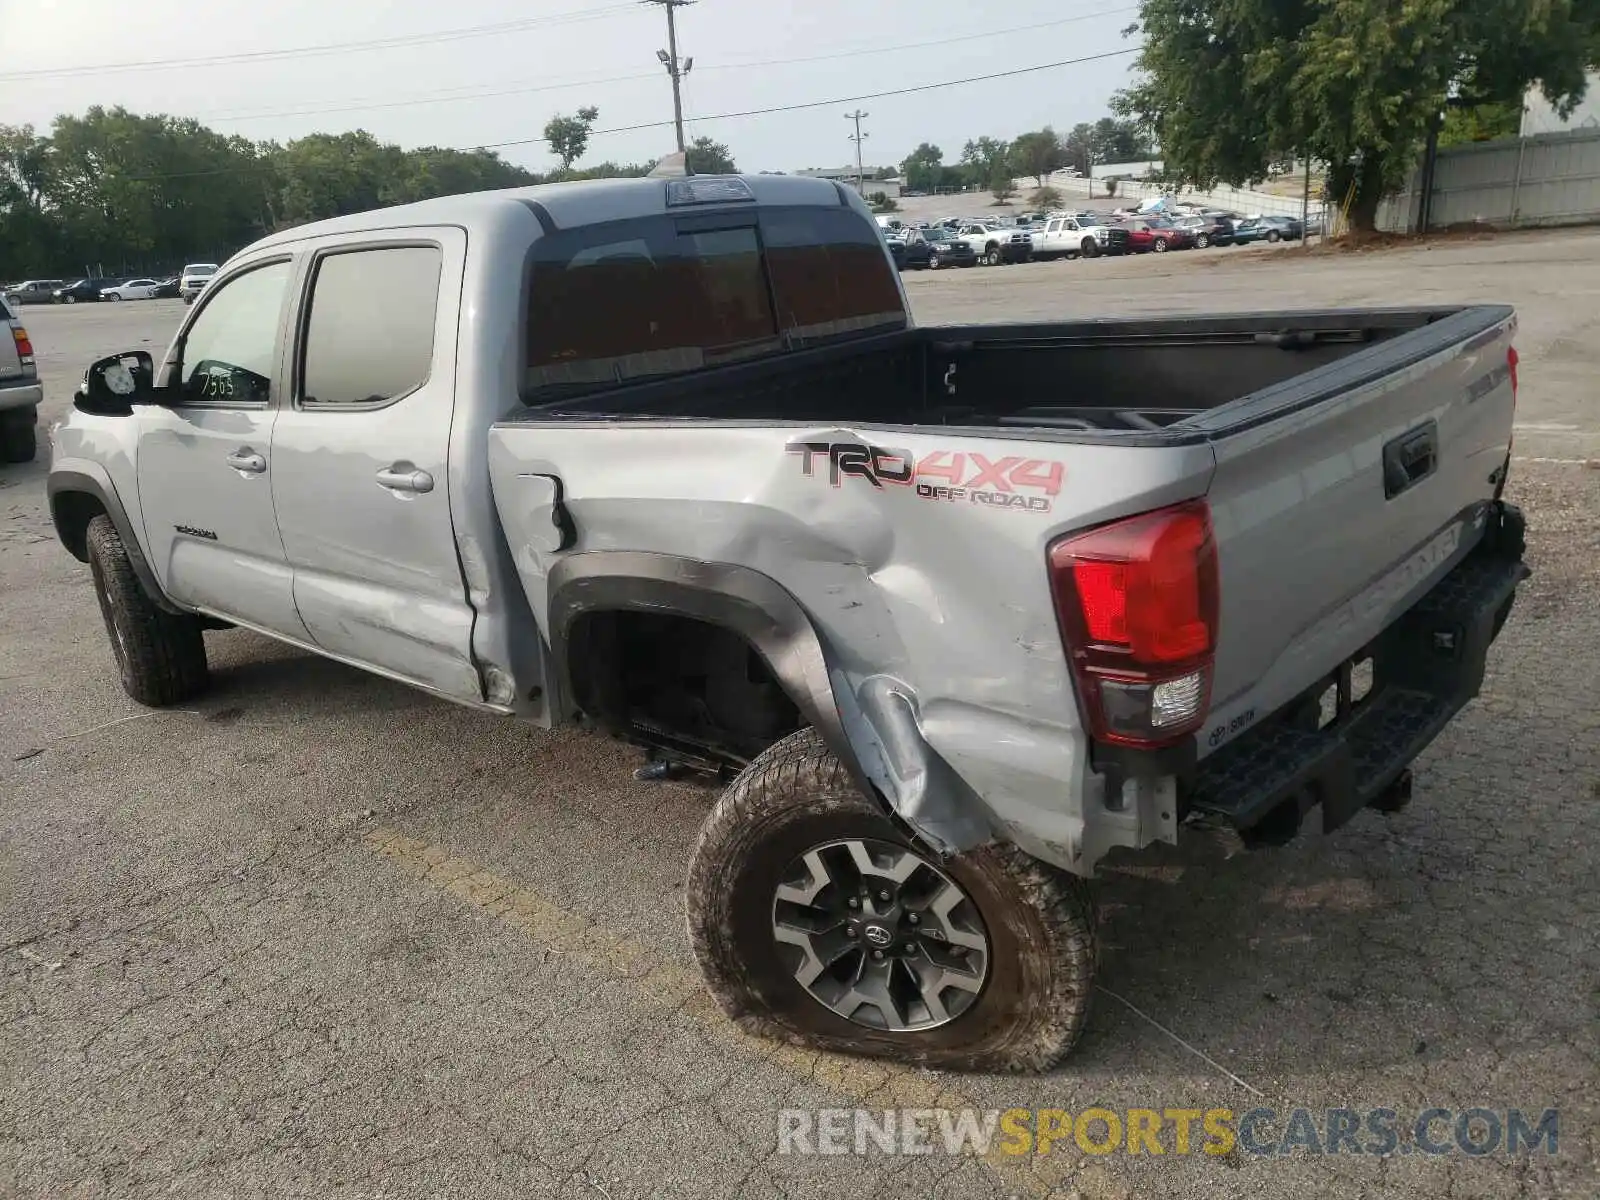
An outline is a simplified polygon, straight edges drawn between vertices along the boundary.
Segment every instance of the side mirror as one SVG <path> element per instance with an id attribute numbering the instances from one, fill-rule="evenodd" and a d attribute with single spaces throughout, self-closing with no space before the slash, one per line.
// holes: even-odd
<path id="1" fill-rule="evenodd" d="M 148 351 L 136 350 L 117 354 L 95 361 L 86 371 L 74 401 L 75 407 L 84 412 L 105 415 L 129 415 L 133 404 L 154 403 L 153 360 Z"/>

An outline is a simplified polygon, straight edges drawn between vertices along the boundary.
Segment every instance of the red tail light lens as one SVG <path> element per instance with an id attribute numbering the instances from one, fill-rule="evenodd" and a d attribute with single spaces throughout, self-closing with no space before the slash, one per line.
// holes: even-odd
<path id="1" fill-rule="evenodd" d="M 1092 731 L 1100 740 L 1138 746 L 1160 746 L 1176 741 L 1205 721 L 1217 635 L 1219 596 L 1216 550 L 1208 504 L 1202 499 L 1136 516 L 1054 542 L 1048 553 L 1052 585 L 1060 625 Z"/>
<path id="2" fill-rule="evenodd" d="M 1511 345 L 1507 352 L 1507 362 L 1514 403 L 1517 397 L 1519 382 L 1519 369 L 1520 357 L 1515 347 Z"/>
<path id="3" fill-rule="evenodd" d="M 23 365 L 31 365 L 34 360 L 34 350 L 26 330 L 20 327 L 13 327 L 12 332 L 18 353 Z"/>

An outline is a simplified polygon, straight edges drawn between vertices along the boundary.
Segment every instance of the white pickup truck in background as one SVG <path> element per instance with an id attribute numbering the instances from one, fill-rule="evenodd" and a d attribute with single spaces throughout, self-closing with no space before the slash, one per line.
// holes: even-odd
<path id="1" fill-rule="evenodd" d="M 1041 229 L 1036 227 L 1032 237 L 1034 259 L 1095 257 L 1101 254 L 1121 254 L 1127 251 L 1128 233 L 1125 228 L 1074 215 L 1056 214 L 1048 218 Z"/>

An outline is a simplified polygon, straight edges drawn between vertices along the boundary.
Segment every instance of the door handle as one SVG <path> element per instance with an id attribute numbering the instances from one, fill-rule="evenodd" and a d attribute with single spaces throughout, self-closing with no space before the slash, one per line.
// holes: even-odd
<path id="1" fill-rule="evenodd" d="M 379 485 L 390 490 L 414 493 L 428 493 L 433 489 L 434 483 L 433 477 L 426 471 L 414 468 L 407 470 L 398 465 L 378 471 L 375 479 Z"/>
<path id="2" fill-rule="evenodd" d="M 265 457 L 247 448 L 242 448 L 228 455 L 226 459 L 227 464 L 234 469 L 245 473 L 256 474 L 265 472 L 267 465 Z"/>

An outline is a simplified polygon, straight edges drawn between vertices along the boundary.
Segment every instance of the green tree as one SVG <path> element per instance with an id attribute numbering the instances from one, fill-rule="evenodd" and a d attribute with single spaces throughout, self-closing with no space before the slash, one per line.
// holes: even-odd
<path id="1" fill-rule="evenodd" d="M 992 187 L 1000 171 L 1006 168 L 1010 145 L 1008 141 L 986 137 L 970 140 L 963 147 L 961 163 L 970 185 L 980 187 Z"/>
<path id="2" fill-rule="evenodd" d="M 1523 112 L 1523 99 L 1468 106 L 1453 106 L 1446 109 L 1439 137 L 1440 147 L 1517 136 L 1520 131 Z"/>
<path id="3" fill-rule="evenodd" d="M 1063 165 L 1074 168 L 1083 176 L 1090 175 L 1092 165 L 1095 160 L 1094 147 L 1094 126 L 1086 121 L 1075 125 L 1062 140 Z"/>
<path id="4" fill-rule="evenodd" d="M 1016 189 L 1011 172 L 1010 164 L 1003 158 L 995 164 L 989 183 L 989 188 L 997 204 L 1004 204 L 1016 194 Z"/>
<path id="5" fill-rule="evenodd" d="M 940 187 L 943 170 L 943 154 L 938 146 L 924 142 L 902 161 L 901 170 L 907 189 L 922 192 L 934 192 Z"/>
<path id="6" fill-rule="evenodd" d="M 1063 205 L 1063 198 L 1061 192 L 1053 187 L 1045 186 L 1037 189 L 1029 195 L 1028 202 L 1034 209 L 1047 212 L 1058 209 Z"/>
<path id="7" fill-rule="evenodd" d="M 687 167 L 691 174 L 707 174 L 716 175 L 737 173 L 737 168 L 729 147 L 708 137 L 698 137 L 687 148 Z"/>
<path id="8" fill-rule="evenodd" d="M 892 213 L 899 210 L 899 206 L 896 200 L 884 192 L 878 191 L 868 194 L 867 199 L 870 209 L 876 213 Z"/>
<path id="9" fill-rule="evenodd" d="M 560 172 L 564 176 L 587 149 L 592 127 L 599 114 L 598 108 L 591 106 L 579 109 L 575 116 L 565 116 L 558 114 L 552 117 L 545 127 L 544 136 L 552 152 L 560 161 Z"/>
<path id="10" fill-rule="evenodd" d="M 1447 108 L 1516 102 L 1535 80 L 1548 99 L 1567 111 L 1584 95 L 1585 70 L 1600 60 L 1600 4 L 1593 0 L 1229 0 L 1142 0 L 1140 23 L 1146 41 L 1137 62 L 1139 81 L 1113 104 L 1118 111 L 1156 129 L 1168 177 L 1198 186 L 1259 180 L 1274 160 L 1302 154 L 1327 164 L 1330 195 L 1351 198 L 1350 222 L 1355 230 L 1372 230 L 1380 200 L 1403 181 L 1432 122 Z"/>
<path id="11" fill-rule="evenodd" d="M 1010 164 L 1015 174 L 1033 177 L 1041 188 L 1045 186 L 1046 177 L 1064 164 L 1065 156 L 1060 140 L 1051 127 L 1047 126 L 1041 130 L 1020 135 L 1012 142 L 1010 153 Z"/>

